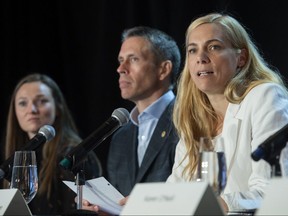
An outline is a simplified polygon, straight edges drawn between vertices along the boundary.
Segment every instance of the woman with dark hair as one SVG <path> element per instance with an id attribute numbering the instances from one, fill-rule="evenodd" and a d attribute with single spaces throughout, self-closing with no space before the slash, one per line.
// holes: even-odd
<path id="1" fill-rule="evenodd" d="M 61 180 L 67 180 L 74 181 L 75 177 L 75 173 L 63 170 L 59 165 L 59 161 L 74 147 L 82 141 L 78 134 L 75 124 L 59 86 L 49 76 L 42 74 L 30 74 L 19 81 L 15 88 L 11 98 L 7 122 L 5 152 L 5 157 L 7 158 L 12 155 L 32 139 L 43 125 L 50 125 L 55 128 L 56 134 L 53 139 L 40 147 L 36 151 L 36 155 L 38 168 L 39 186 L 37 194 L 29 204 L 29 208 L 34 215 L 62 214 L 71 210 L 76 209 L 74 199 L 76 194 L 68 188 Z M 86 179 L 98 177 L 103 174 L 100 162 L 94 152 L 90 152 L 85 160 L 81 164 L 81 169 L 84 170 Z M 9 183 L 5 182 L 6 188 Z"/>

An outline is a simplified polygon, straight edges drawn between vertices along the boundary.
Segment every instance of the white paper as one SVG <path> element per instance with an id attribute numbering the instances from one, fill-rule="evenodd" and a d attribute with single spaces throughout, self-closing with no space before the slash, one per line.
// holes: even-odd
<path id="1" fill-rule="evenodd" d="M 102 211 L 112 214 L 117 215 L 119 215 L 122 210 L 123 206 L 118 205 L 120 199 L 124 198 L 124 196 L 116 189 L 103 177 L 93 179 L 89 180 L 88 179 L 85 183 L 82 188 L 83 188 L 83 199 L 87 200 L 92 204 L 99 206 Z M 63 182 L 77 194 L 77 185 L 75 185 L 75 182 L 69 181 L 63 181 Z"/>

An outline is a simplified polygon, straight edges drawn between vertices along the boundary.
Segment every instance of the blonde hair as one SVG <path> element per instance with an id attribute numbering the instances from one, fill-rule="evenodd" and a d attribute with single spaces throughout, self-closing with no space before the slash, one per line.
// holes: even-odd
<path id="1" fill-rule="evenodd" d="M 198 158 L 199 140 L 201 136 L 205 136 L 212 137 L 216 135 L 217 124 L 222 121 L 221 117 L 217 115 L 206 95 L 197 88 L 191 78 L 188 67 L 188 53 L 186 50 L 186 58 L 184 67 L 179 78 L 176 100 L 173 113 L 173 120 L 180 137 L 185 143 L 187 149 L 187 153 L 185 157 L 188 157 L 189 161 L 188 165 L 184 168 L 183 175 L 187 173 L 191 180 L 196 169 Z M 196 19 L 191 23 L 186 32 L 186 46 L 187 46 L 190 33 L 198 26 L 207 23 L 213 23 L 218 25 L 223 30 L 225 37 L 231 44 L 234 49 L 243 49 L 247 50 L 247 60 L 244 66 L 237 71 L 236 75 L 231 79 L 226 88 L 224 94 L 227 100 L 231 103 L 239 103 L 243 100 L 250 90 L 259 84 L 269 82 L 278 83 L 286 89 L 279 73 L 271 69 L 260 54 L 249 35 L 242 25 L 234 18 L 228 15 L 217 13 L 212 13 Z"/>

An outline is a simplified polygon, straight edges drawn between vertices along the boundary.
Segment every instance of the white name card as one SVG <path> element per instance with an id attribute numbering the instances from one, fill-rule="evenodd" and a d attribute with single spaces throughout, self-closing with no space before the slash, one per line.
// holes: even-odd
<path id="1" fill-rule="evenodd" d="M 207 183 L 203 182 L 192 182 L 190 183 L 142 183 L 136 184 L 131 193 L 126 204 L 123 209 L 120 215 L 190 215 L 224 215 L 223 211 L 211 187 Z"/>
<path id="2" fill-rule="evenodd" d="M 0 215 L 23 215 L 27 216 L 28 215 L 32 215 L 30 210 L 25 201 L 22 195 L 18 189 L 1 189 L 0 192 Z"/>
<path id="3" fill-rule="evenodd" d="M 267 188 L 264 199 L 263 200 L 261 204 L 259 209 L 255 212 L 255 215 L 288 215 L 288 178 L 274 178 L 276 179 L 272 179 L 270 184 Z"/>

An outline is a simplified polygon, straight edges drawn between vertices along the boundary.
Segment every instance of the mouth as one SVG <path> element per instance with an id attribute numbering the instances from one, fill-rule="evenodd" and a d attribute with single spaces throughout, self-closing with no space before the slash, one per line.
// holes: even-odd
<path id="1" fill-rule="evenodd" d="M 121 81 L 120 80 L 119 85 L 120 88 L 124 88 L 128 86 L 129 86 L 129 82 L 127 81 Z"/>
<path id="2" fill-rule="evenodd" d="M 37 116 L 28 118 L 28 121 L 30 121 L 33 120 L 31 121 L 35 120 L 39 120 L 39 117 L 35 117 Z"/>
<path id="3" fill-rule="evenodd" d="M 199 71 L 198 73 L 197 71 L 197 76 L 206 76 L 214 73 L 212 72 L 214 71 Z"/>
<path id="4" fill-rule="evenodd" d="M 29 121 L 27 122 L 38 122 L 39 120 L 39 118 L 31 118 L 27 120 Z"/>

